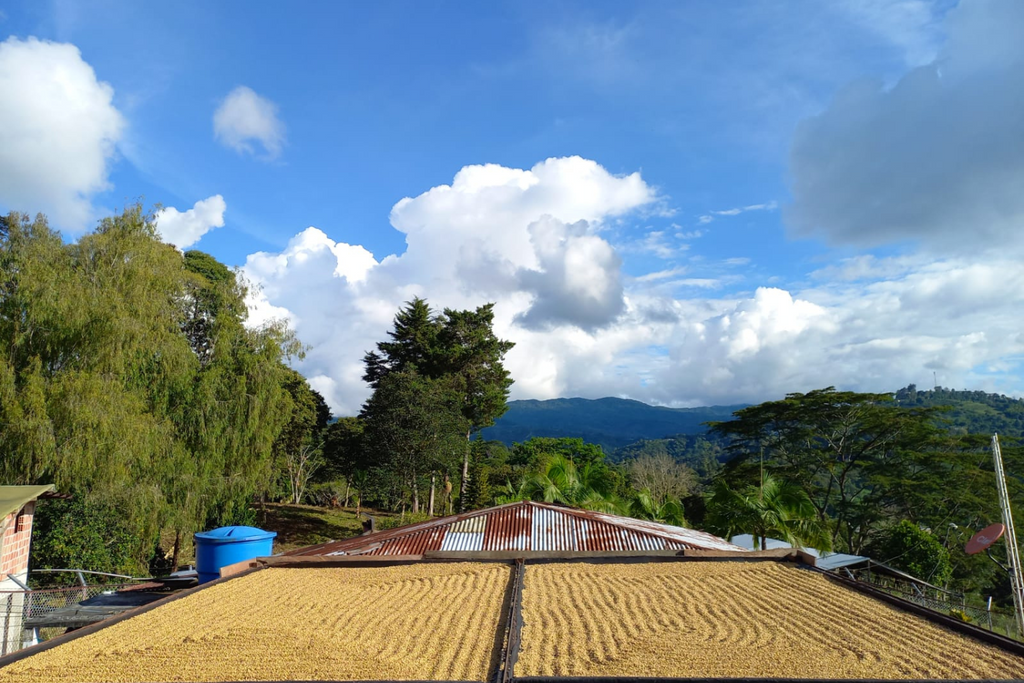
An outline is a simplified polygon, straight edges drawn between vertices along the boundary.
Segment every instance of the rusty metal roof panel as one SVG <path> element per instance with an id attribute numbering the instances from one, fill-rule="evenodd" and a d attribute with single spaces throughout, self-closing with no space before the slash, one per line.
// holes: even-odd
<path id="1" fill-rule="evenodd" d="M 575 520 L 578 537 L 578 550 L 590 552 L 661 549 L 662 545 L 642 534 L 634 534 L 613 525 L 583 518 Z"/>
<path id="2" fill-rule="evenodd" d="M 518 504 L 493 509 L 491 513 L 487 514 L 483 540 L 483 550 L 496 551 L 531 550 L 531 521 L 534 515 L 534 510 L 529 506 Z"/>
<path id="3" fill-rule="evenodd" d="M 447 536 L 445 528 L 439 529 L 427 529 L 402 537 L 393 538 L 384 544 L 373 554 L 384 555 L 421 555 L 429 551 L 443 549 L 444 540 Z"/>
<path id="4" fill-rule="evenodd" d="M 705 532 L 686 528 L 673 526 L 656 522 L 594 512 L 588 514 L 599 520 L 606 521 L 641 534 L 663 538 L 673 544 L 666 547 L 737 551 L 744 549 L 721 538 Z"/>
<path id="5" fill-rule="evenodd" d="M 456 552 L 525 551 L 600 552 L 605 551 L 635 551 L 679 549 L 745 550 L 720 538 L 704 532 L 642 520 L 530 501 L 524 501 L 407 526 L 290 552 L 294 555 L 419 555 L 436 550 Z"/>
<path id="6" fill-rule="evenodd" d="M 457 551 L 461 552 L 480 551 L 484 549 L 484 530 L 489 518 L 482 516 L 476 516 L 459 520 L 447 526 L 440 549 L 444 551 Z"/>

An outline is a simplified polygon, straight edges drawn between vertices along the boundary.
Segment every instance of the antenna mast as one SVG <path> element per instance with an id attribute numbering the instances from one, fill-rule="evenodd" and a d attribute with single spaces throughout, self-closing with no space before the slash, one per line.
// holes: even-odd
<path id="1" fill-rule="evenodd" d="M 1021 562 L 1006 483 L 998 435 L 994 434 L 992 440 L 992 449 L 995 468 L 996 481 L 1003 520 L 1006 530 L 1006 541 L 1011 583 L 1011 588 L 1014 602 L 1016 622 L 1019 635 L 1024 635 L 1024 577 L 1022 573 Z"/>

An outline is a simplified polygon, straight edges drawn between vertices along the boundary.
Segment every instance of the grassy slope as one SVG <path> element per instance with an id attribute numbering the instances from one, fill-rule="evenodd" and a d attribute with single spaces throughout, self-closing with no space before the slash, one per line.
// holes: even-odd
<path id="1" fill-rule="evenodd" d="M 362 524 L 355 514 L 354 508 L 340 509 L 331 509 L 314 506 L 278 503 L 267 505 L 265 518 L 258 510 L 257 523 L 260 528 L 278 533 L 274 546 L 274 553 L 283 552 L 303 547 L 359 535 L 362 531 Z M 375 516 L 382 514 L 371 510 L 365 510 Z"/>
<path id="2" fill-rule="evenodd" d="M 353 508 L 332 509 L 308 505 L 295 505 L 283 503 L 267 503 L 264 513 L 257 508 L 255 526 L 265 530 L 277 532 L 273 548 L 275 554 L 303 547 L 356 536 L 362 533 L 362 525 Z M 179 559 L 179 568 L 195 564 L 195 548 L 189 538 L 184 542 Z M 384 513 L 362 507 L 362 512 L 373 515 L 378 521 L 398 516 L 392 513 Z M 173 531 L 164 530 L 161 540 L 161 547 L 170 548 L 173 544 Z"/>

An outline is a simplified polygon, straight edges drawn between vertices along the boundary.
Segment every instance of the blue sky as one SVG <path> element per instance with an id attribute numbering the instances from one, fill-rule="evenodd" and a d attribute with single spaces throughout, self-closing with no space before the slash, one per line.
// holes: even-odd
<path id="1" fill-rule="evenodd" d="M 468 306 L 498 300 L 498 331 L 518 344 L 510 356 L 518 397 L 622 395 L 672 405 L 761 400 L 831 384 L 853 389 L 890 390 L 914 380 L 1021 394 L 1020 265 L 1024 155 L 1020 134 L 1024 47 L 1020 6 L 1012 0 L 693 3 L 169 3 L 158 5 L 112 1 L 9 3 L 0 21 L 0 82 L 27 95 L 0 102 L 0 167 L 0 208 L 44 213 L 73 240 L 103 215 L 137 198 L 169 208 L 159 219 L 167 241 L 210 252 L 260 285 L 252 320 L 284 316 L 311 350 L 298 366 L 341 414 L 355 411 L 367 391 L 358 378 L 360 356 L 386 329 L 397 305 L 418 293 L 437 305 Z"/>

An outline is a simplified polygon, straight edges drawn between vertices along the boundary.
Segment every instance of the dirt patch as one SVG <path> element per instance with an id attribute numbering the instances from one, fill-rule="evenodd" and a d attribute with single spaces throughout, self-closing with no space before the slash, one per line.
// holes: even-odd
<path id="1" fill-rule="evenodd" d="M 524 581 L 522 647 L 515 674 L 522 676 L 775 677 L 816 678 L 960 679 L 965 678 L 1018 679 L 1024 677 L 1024 659 L 964 636 L 833 583 L 820 575 L 777 562 L 683 562 L 640 564 L 592 564 L 572 563 L 529 566 Z"/>
<path id="2" fill-rule="evenodd" d="M 498 657 L 495 635 L 500 629 L 503 604 L 511 570 L 507 565 L 462 563 L 376 568 L 268 569 L 218 585 L 0 669 L 0 683 L 51 681 L 60 682 L 327 680 L 488 680 Z"/>

